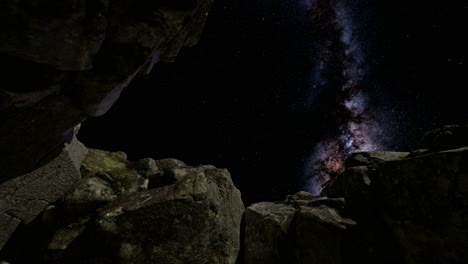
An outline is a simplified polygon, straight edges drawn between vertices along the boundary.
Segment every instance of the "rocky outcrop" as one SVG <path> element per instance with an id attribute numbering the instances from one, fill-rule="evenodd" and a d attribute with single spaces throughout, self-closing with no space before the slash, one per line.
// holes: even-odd
<path id="1" fill-rule="evenodd" d="M 79 164 L 86 154 L 86 148 L 74 137 L 71 143 L 67 144 L 60 155 L 47 164 L 32 172 L 0 184 L 0 250 L 13 233 L 20 223 L 30 223 L 50 204 L 55 202 L 65 194 L 77 185 L 80 179 Z"/>
<path id="2" fill-rule="evenodd" d="M 89 149 L 81 164 L 82 179 L 73 181 L 74 188 L 68 192 L 58 201 L 43 204 L 36 214 L 43 213 L 38 217 L 32 217 L 33 222 L 21 222 L 19 218 L 1 218 L 6 224 L 1 226 L 11 234 L 16 224 L 20 226 L 11 238 L 5 237 L 6 245 L 1 252 L 0 257 L 15 263 L 188 263 L 235 263 L 240 247 L 240 227 L 244 208 L 239 192 L 234 186 L 228 171 L 210 165 L 188 166 L 182 162 L 174 159 L 153 160 L 148 158 L 131 163 L 123 152 L 110 152 L 93 149 Z M 31 234 L 35 236 L 36 240 L 25 243 Z M 32 196 L 40 198 L 40 194 L 33 192 Z M 72 161 L 69 165 L 78 173 Z M 46 182 L 52 183 L 54 179 L 43 179 Z"/>
<path id="3" fill-rule="evenodd" d="M 458 140 L 464 127 L 450 126 L 427 133 L 420 146 L 428 149 L 416 151 L 405 157 L 374 164 L 348 168 L 324 189 L 322 194 L 331 197 L 345 197 L 346 207 L 343 213 L 357 222 L 357 232 L 361 237 L 356 245 L 349 250 L 359 255 L 360 263 L 464 263 L 468 261 L 465 250 L 468 245 L 468 229 L 465 224 L 468 220 L 468 155 L 468 148 L 463 140 Z M 437 151 L 448 147 L 462 147 L 457 149 Z"/>
<path id="4" fill-rule="evenodd" d="M 341 249 L 344 236 L 356 224 L 353 220 L 342 217 L 339 212 L 344 204 L 343 200 L 331 199 L 320 197 L 314 197 L 310 194 L 302 192 L 288 198 L 285 202 L 276 203 L 265 202 L 252 205 L 245 210 L 245 221 L 243 263 L 247 264 L 256 263 L 341 263 L 342 256 Z"/>
<path id="5" fill-rule="evenodd" d="M 247 208 L 245 213 L 242 263 L 404 263 L 411 264 L 434 263 L 467 263 L 468 231 L 466 224 L 468 220 L 468 147 L 464 133 L 466 126 L 449 126 L 427 133 L 420 146 L 426 148 L 409 153 L 403 152 L 366 152 L 353 154 L 346 162 L 346 169 L 325 187 L 320 197 L 303 192 L 288 196 L 285 202 L 267 202 L 255 204 Z"/>
<path id="6" fill-rule="evenodd" d="M 399 160 L 406 157 L 411 153 L 405 152 L 398 152 L 376 151 L 370 152 L 361 152 L 353 153 L 350 157 L 346 159 L 345 163 L 345 167 L 348 168 L 359 166 L 365 166 L 374 165 L 382 162 L 394 160 Z"/>
<path id="7" fill-rule="evenodd" d="M 139 193 L 122 202 L 115 204 L 101 213 L 97 220 L 98 231 L 107 239 L 103 241 L 112 241 L 110 247 L 115 250 L 118 260 L 123 263 L 235 263 L 239 249 L 240 222 L 243 212 L 243 207 L 239 191 L 235 188 L 227 171 L 213 168 L 198 167 L 200 168 L 184 168 L 184 177 L 174 184 Z"/>
<path id="8" fill-rule="evenodd" d="M 43 1 L 34 0 L 25 2 L 7 0 L 2 2 L 0 10 L 0 59 L 2 86 L 0 90 L 0 169 L 0 182 L 4 182 L 46 164 L 60 154 L 63 144 L 73 136 L 71 132 L 73 127 L 85 120 L 87 116 L 97 116 L 106 113 L 120 95 L 122 89 L 128 85 L 137 74 L 150 72 L 155 63 L 161 60 L 171 62 L 183 45 L 195 45 L 200 35 L 212 0 L 179 1 L 175 2 L 161 0 L 153 1 L 140 1 L 126 0 L 110 1 L 106 0 L 90 1 L 85 0 Z"/>

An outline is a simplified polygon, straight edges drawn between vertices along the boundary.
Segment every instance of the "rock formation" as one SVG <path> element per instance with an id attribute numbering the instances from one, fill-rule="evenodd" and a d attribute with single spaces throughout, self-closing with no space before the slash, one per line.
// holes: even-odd
<path id="1" fill-rule="evenodd" d="M 73 127 L 85 120 L 86 116 L 98 116 L 104 114 L 118 98 L 122 90 L 139 73 L 149 73 L 157 61 L 173 61 L 182 46 L 195 44 L 201 34 L 212 0 L 176 1 L 104 0 L 90 1 L 84 0 L 42 1 L 38 0 L 24 1 L 4 0 L 0 6 L 0 59 L 2 86 L 0 90 L 0 169 L 0 183 L 4 182 L 38 168 L 52 160 L 61 153 L 64 143 L 70 140 L 73 135 Z"/>
<path id="2" fill-rule="evenodd" d="M 245 264 L 255 263 L 341 263 L 341 242 L 348 229 L 356 223 L 352 220 L 344 218 L 338 213 L 344 204 L 343 199 L 331 199 L 304 195 L 304 193 L 298 193 L 295 197 L 291 197 L 285 202 L 278 203 L 266 202 L 255 204 L 247 208 L 245 214 L 244 253 L 243 260 Z"/>
<path id="3" fill-rule="evenodd" d="M 80 180 L 79 164 L 86 154 L 87 150 L 75 137 L 71 143 L 67 144 L 60 155 L 45 165 L 34 171 L 0 184 L 0 250 L 21 222 L 26 224 L 31 222 L 50 204 L 55 202 L 62 197 L 64 193 L 75 187 Z"/>
<path id="4" fill-rule="evenodd" d="M 4 0 L 0 5 L 0 60 L 2 85 L 0 97 L 0 263 L 221 263 L 322 263 L 468 263 L 468 164 L 468 126 L 448 126 L 426 133 L 418 149 L 410 153 L 382 152 L 354 153 L 346 162 L 346 169 L 328 184 L 319 197 L 301 191 L 280 202 L 263 202 L 252 205 L 245 210 L 239 192 L 235 187 L 227 170 L 208 165 L 189 166 L 175 159 L 128 161 L 125 153 L 88 149 L 75 138 L 80 124 L 89 116 L 98 116 L 106 113 L 137 74 L 148 74 L 158 61 L 172 62 L 183 45 L 194 45 L 200 36 L 212 0 L 153 1 L 131 0 L 98 0 L 24 1 Z"/>
<path id="5" fill-rule="evenodd" d="M 26 176 L 45 175 L 32 182 L 41 188 L 33 189 L 23 177 L 15 178 L 26 189 L 1 200 L 9 206 L 2 219 L 2 243 L 5 244 L 1 257 L 13 263 L 218 263 L 222 264 L 235 263 L 239 252 L 241 218 L 244 210 L 239 191 L 235 188 L 227 169 L 218 169 L 211 165 L 189 166 L 180 161 L 172 159 L 157 160 L 145 159 L 130 163 L 123 152 L 108 152 L 89 148 L 81 166 L 81 172 L 83 179 L 79 180 L 79 172 L 71 161 L 59 163 L 62 167 L 58 169 L 55 160 Z M 66 195 L 58 200 L 65 188 L 59 188 L 64 181 L 68 182 Z M 49 171 L 52 165 L 58 173 L 49 176 L 42 171 Z M 69 170 L 75 172 L 68 175 L 75 176 L 72 180 L 64 174 Z M 36 236 L 35 241 L 27 242 L 32 233 Z M 69 151 L 58 157 L 70 158 Z M 83 147 L 75 138 L 73 145 Z M 18 225 L 17 231 L 12 233 Z"/>
<path id="6" fill-rule="evenodd" d="M 327 185 L 319 198 L 306 193 L 300 193 L 289 197 L 285 202 L 254 204 L 247 208 L 245 213 L 244 234 L 243 263 L 404 263 L 412 264 L 427 263 L 468 263 L 468 231 L 468 151 L 468 131 L 465 126 L 447 126 L 427 133 L 421 142 L 420 149 L 410 153 L 380 152 L 354 153 L 346 162 L 346 170 Z"/>

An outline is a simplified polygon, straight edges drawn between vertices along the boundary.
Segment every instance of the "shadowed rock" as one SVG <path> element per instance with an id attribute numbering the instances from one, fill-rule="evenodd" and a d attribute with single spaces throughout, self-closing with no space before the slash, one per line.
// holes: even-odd
<path id="1" fill-rule="evenodd" d="M 465 263 L 468 259 L 465 249 L 468 245 L 468 229 L 465 224 L 468 220 L 468 147 L 438 152 L 427 152 L 422 155 L 411 156 L 403 159 L 382 162 L 367 166 L 349 167 L 324 189 L 322 195 L 334 197 L 343 197 L 347 200 L 345 214 L 358 221 L 357 233 L 356 241 L 361 241 L 354 245 L 350 244 L 351 248 L 348 252 L 359 254 L 362 263 L 446 263 Z M 351 253 L 352 259 L 357 257 Z"/>
<path id="2" fill-rule="evenodd" d="M 97 116 L 105 114 L 119 97 L 122 91 L 133 79 L 139 73 L 147 74 L 159 60 L 172 61 L 184 45 L 192 45 L 197 42 L 203 28 L 212 0 L 178 1 L 174 2 L 162 0 L 148 1 L 118 0 L 109 4 L 108 0 L 21 1 L 5 0 L 0 5 L 0 66 L 5 66 L 0 74 L 3 84 L 0 90 L 0 169 L 0 183 L 22 174 L 28 173 L 52 160 L 61 152 L 63 143 L 70 141 L 72 128 L 85 120 L 87 116 Z"/>
<path id="3" fill-rule="evenodd" d="M 243 259 L 245 264 L 264 263 L 341 263 L 342 257 L 341 251 L 343 238 L 350 228 L 356 224 L 353 220 L 344 218 L 339 213 L 344 204 L 343 199 L 329 199 L 325 197 L 317 197 L 305 192 L 300 192 L 294 195 L 288 196 L 286 202 L 263 202 L 252 205 L 247 208 L 245 214 L 245 231 Z"/>
<path id="4" fill-rule="evenodd" d="M 43 211 L 46 206 L 62 197 L 68 191 L 75 187 L 80 179 L 80 173 L 76 166 L 84 157 L 86 153 L 86 148 L 74 138 L 71 144 L 67 144 L 61 154 L 49 163 L 32 172 L 3 183 L 0 186 L 0 227 L 0 250 L 6 242 L 9 237 L 21 222 L 28 223 L 32 221 Z"/>
<path id="5" fill-rule="evenodd" d="M 122 263 L 235 263 L 239 249 L 239 233 L 241 217 L 244 210 L 239 191 L 235 188 L 227 171 L 219 169 L 208 169 L 202 170 L 195 168 L 188 171 L 184 178 L 172 185 L 141 192 L 103 211 L 97 221 L 98 231 L 103 234 L 106 240 L 111 242 L 110 246 L 116 254 L 111 257 Z"/>
<path id="6" fill-rule="evenodd" d="M 468 146 L 468 126 L 453 125 L 449 125 L 427 132 L 424 136 L 419 145 L 419 149 L 428 149 L 431 151 L 439 151 L 459 148 Z"/>

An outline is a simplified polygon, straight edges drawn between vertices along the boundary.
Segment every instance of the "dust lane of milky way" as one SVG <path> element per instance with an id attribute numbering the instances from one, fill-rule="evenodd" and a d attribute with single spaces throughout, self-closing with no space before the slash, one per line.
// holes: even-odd
<path id="1" fill-rule="evenodd" d="M 328 135 L 315 145 L 305 166 L 306 183 L 304 189 L 314 194 L 320 194 L 323 185 L 343 170 L 344 161 L 352 152 L 379 150 L 386 149 L 381 140 L 384 131 L 380 124 L 369 115 L 369 99 L 367 91 L 369 87 L 366 81 L 366 55 L 362 48 L 363 43 L 356 29 L 356 14 L 349 8 L 344 0 L 328 1 L 310 0 L 305 2 L 305 7 L 310 9 L 312 20 L 325 30 L 333 32 L 336 36 L 324 41 L 316 40 L 322 45 L 314 45 L 320 49 L 318 63 L 321 67 L 315 67 L 311 75 L 316 77 L 312 81 L 311 89 L 320 89 L 327 81 L 324 73 L 328 68 L 340 67 L 341 73 L 339 77 L 341 87 L 337 90 L 336 111 L 339 115 L 338 127 L 339 133 L 335 135 Z M 338 47 L 340 55 L 335 55 L 335 59 L 331 59 L 329 54 L 337 51 L 331 48 L 330 42 L 336 42 L 333 47 Z M 316 91 L 309 94 L 317 94 Z"/>

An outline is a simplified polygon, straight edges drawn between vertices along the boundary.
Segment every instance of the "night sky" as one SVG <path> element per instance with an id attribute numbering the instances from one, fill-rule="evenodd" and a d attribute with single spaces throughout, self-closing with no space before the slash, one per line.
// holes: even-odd
<path id="1" fill-rule="evenodd" d="M 321 184 L 340 170 L 342 160 L 354 151 L 380 150 L 408 151 L 414 148 L 425 131 L 447 124 L 468 124 L 468 112 L 465 107 L 468 98 L 465 55 L 467 47 L 466 8 L 462 2 L 419 1 L 323 0 L 215 0 L 202 38 L 198 46 L 183 48 L 175 63 L 157 65 L 149 75 L 138 77 L 122 94 L 120 99 L 105 116 L 90 119 L 83 124 L 79 137 L 88 147 L 127 152 L 130 160 L 148 157 L 157 159 L 170 157 L 180 159 L 190 165 L 207 164 L 228 168 L 246 204 L 266 200 L 277 200 L 302 189 L 318 193 Z"/>

